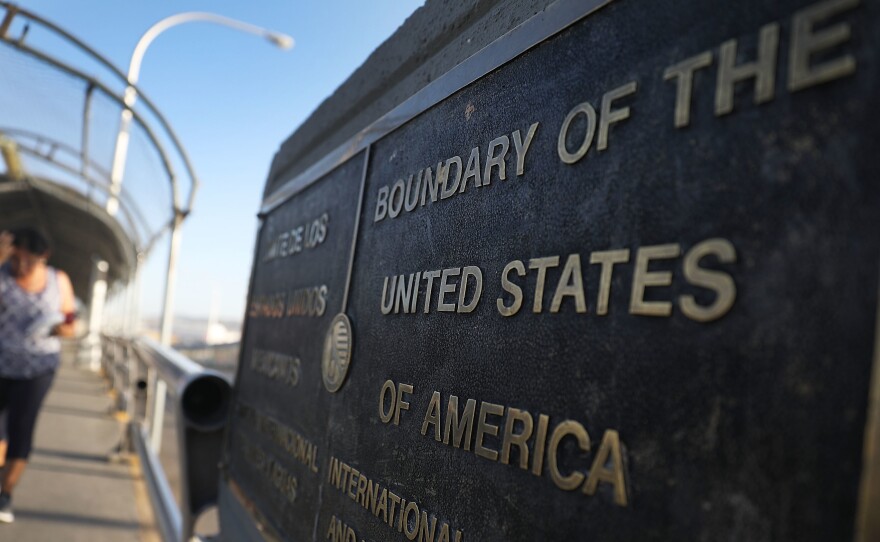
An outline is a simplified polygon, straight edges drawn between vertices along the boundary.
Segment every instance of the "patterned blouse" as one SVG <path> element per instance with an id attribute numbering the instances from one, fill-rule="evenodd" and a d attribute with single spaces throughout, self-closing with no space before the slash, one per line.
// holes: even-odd
<path id="1" fill-rule="evenodd" d="M 55 370 L 59 365 L 60 339 L 50 335 L 51 329 L 61 321 L 61 298 L 55 268 L 48 268 L 47 285 L 41 292 L 31 293 L 24 290 L 17 284 L 8 263 L 0 267 L 0 377 L 14 379 L 31 379 Z"/>

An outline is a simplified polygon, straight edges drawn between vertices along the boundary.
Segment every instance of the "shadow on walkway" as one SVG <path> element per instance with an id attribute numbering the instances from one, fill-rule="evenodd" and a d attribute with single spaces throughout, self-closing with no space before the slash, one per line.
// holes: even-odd
<path id="1" fill-rule="evenodd" d="M 31 470 L 39 470 L 52 472 L 76 474 L 83 476 L 91 476 L 113 478 L 128 480 L 132 479 L 130 473 L 115 472 L 98 469 L 93 469 L 85 467 L 76 467 L 61 465 L 57 465 L 34 462 L 31 462 L 27 468 Z"/>
<path id="2" fill-rule="evenodd" d="M 140 528 L 141 524 L 136 521 L 130 521 L 110 519 L 105 517 L 93 516 L 77 515 L 30 510 L 20 510 L 15 510 L 16 518 L 20 520 L 43 522 L 62 523 L 67 524 L 66 528 L 70 528 L 70 525 L 89 527 L 96 527 L 113 529 L 136 530 Z M 62 538 L 60 540 L 66 540 Z"/>
<path id="3" fill-rule="evenodd" d="M 84 461 L 102 463 L 107 463 L 108 453 L 94 454 L 71 451 L 40 448 L 34 447 L 33 452 L 32 459 L 36 459 L 41 456 L 45 457 L 65 459 L 75 461 Z"/>

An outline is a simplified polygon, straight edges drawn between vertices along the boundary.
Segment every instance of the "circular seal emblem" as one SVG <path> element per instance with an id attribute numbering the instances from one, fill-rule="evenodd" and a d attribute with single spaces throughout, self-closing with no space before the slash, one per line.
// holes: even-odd
<path id="1" fill-rule="evenodd" d="M 328 391 L 335 392 L 340 389 L 346 377 L 350 365 L 353 340 L 350 319 L 343 313 L 339 313 L 332 321 L 325 338 L 322 362 L 322 369 L 323 383 Z"/>

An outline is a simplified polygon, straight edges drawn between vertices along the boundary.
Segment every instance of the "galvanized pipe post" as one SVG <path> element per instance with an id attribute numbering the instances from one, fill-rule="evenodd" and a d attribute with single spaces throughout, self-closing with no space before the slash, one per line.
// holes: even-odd
<path id="1" fill-rule="evenodd" d="M 96 372 L 101 369 L 101 358 L 102 352 L 100 336 L 107 291 L 107 275 L 110 265 L 105 261 L 96 259 L 93 266 L 90 291 L 88 330 L 87 334 L 80 344 L 78 355 L 78 364 Z"/>

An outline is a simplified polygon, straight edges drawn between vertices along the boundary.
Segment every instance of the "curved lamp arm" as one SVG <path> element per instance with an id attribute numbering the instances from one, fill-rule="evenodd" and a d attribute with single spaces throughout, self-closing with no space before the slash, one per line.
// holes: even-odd
<path id="1" fill-rule="evenodd" d="M 144 33 L 136 45 L 131 58 L 128 74 L 128 81 L 130 85 L 134 85 L 138 82 L 141 61 L 147 48 L 158 35 L 169 28 L 188 22 L 199 21 L 209 22 L 229 27 L 238 30 L 260 36 L 281 49 L 291 49 L 294 45 L 294 40 L 291 36 L 237 20 L 209 12 L 185 12 L 170 16 L 157 22 Z"/>
<path id="2" fill-rule="evenodd" d="M 135 86 L 139 78 L 140 66 L 146 50 L 156 37 L 167 29 L 184 23 L 199 21 L 217 24 L 263 37 L 277 47 L 287 50 L 294 46 L 294 40 L 291 36 L 210 12 L 184 12 L 167 17 L 157 22 L 143 34 L 136 45 L 131 58 L 127 75 L 128 83 L 124 95 L 125 108 L 121 113 L 119 129 L 117 135 L 110 172 L 110 196 L 105 207 L 109 214 L 115 215 L 118 209 L 118 197 L 121 190 L 122 179 L 127 156 L 129 137 L 129 127 L 132 116 L 131 109 L 137 101 L 137 91 Z M 173 197 L 175 208 L 179 207 L 176 189 Z"/>

